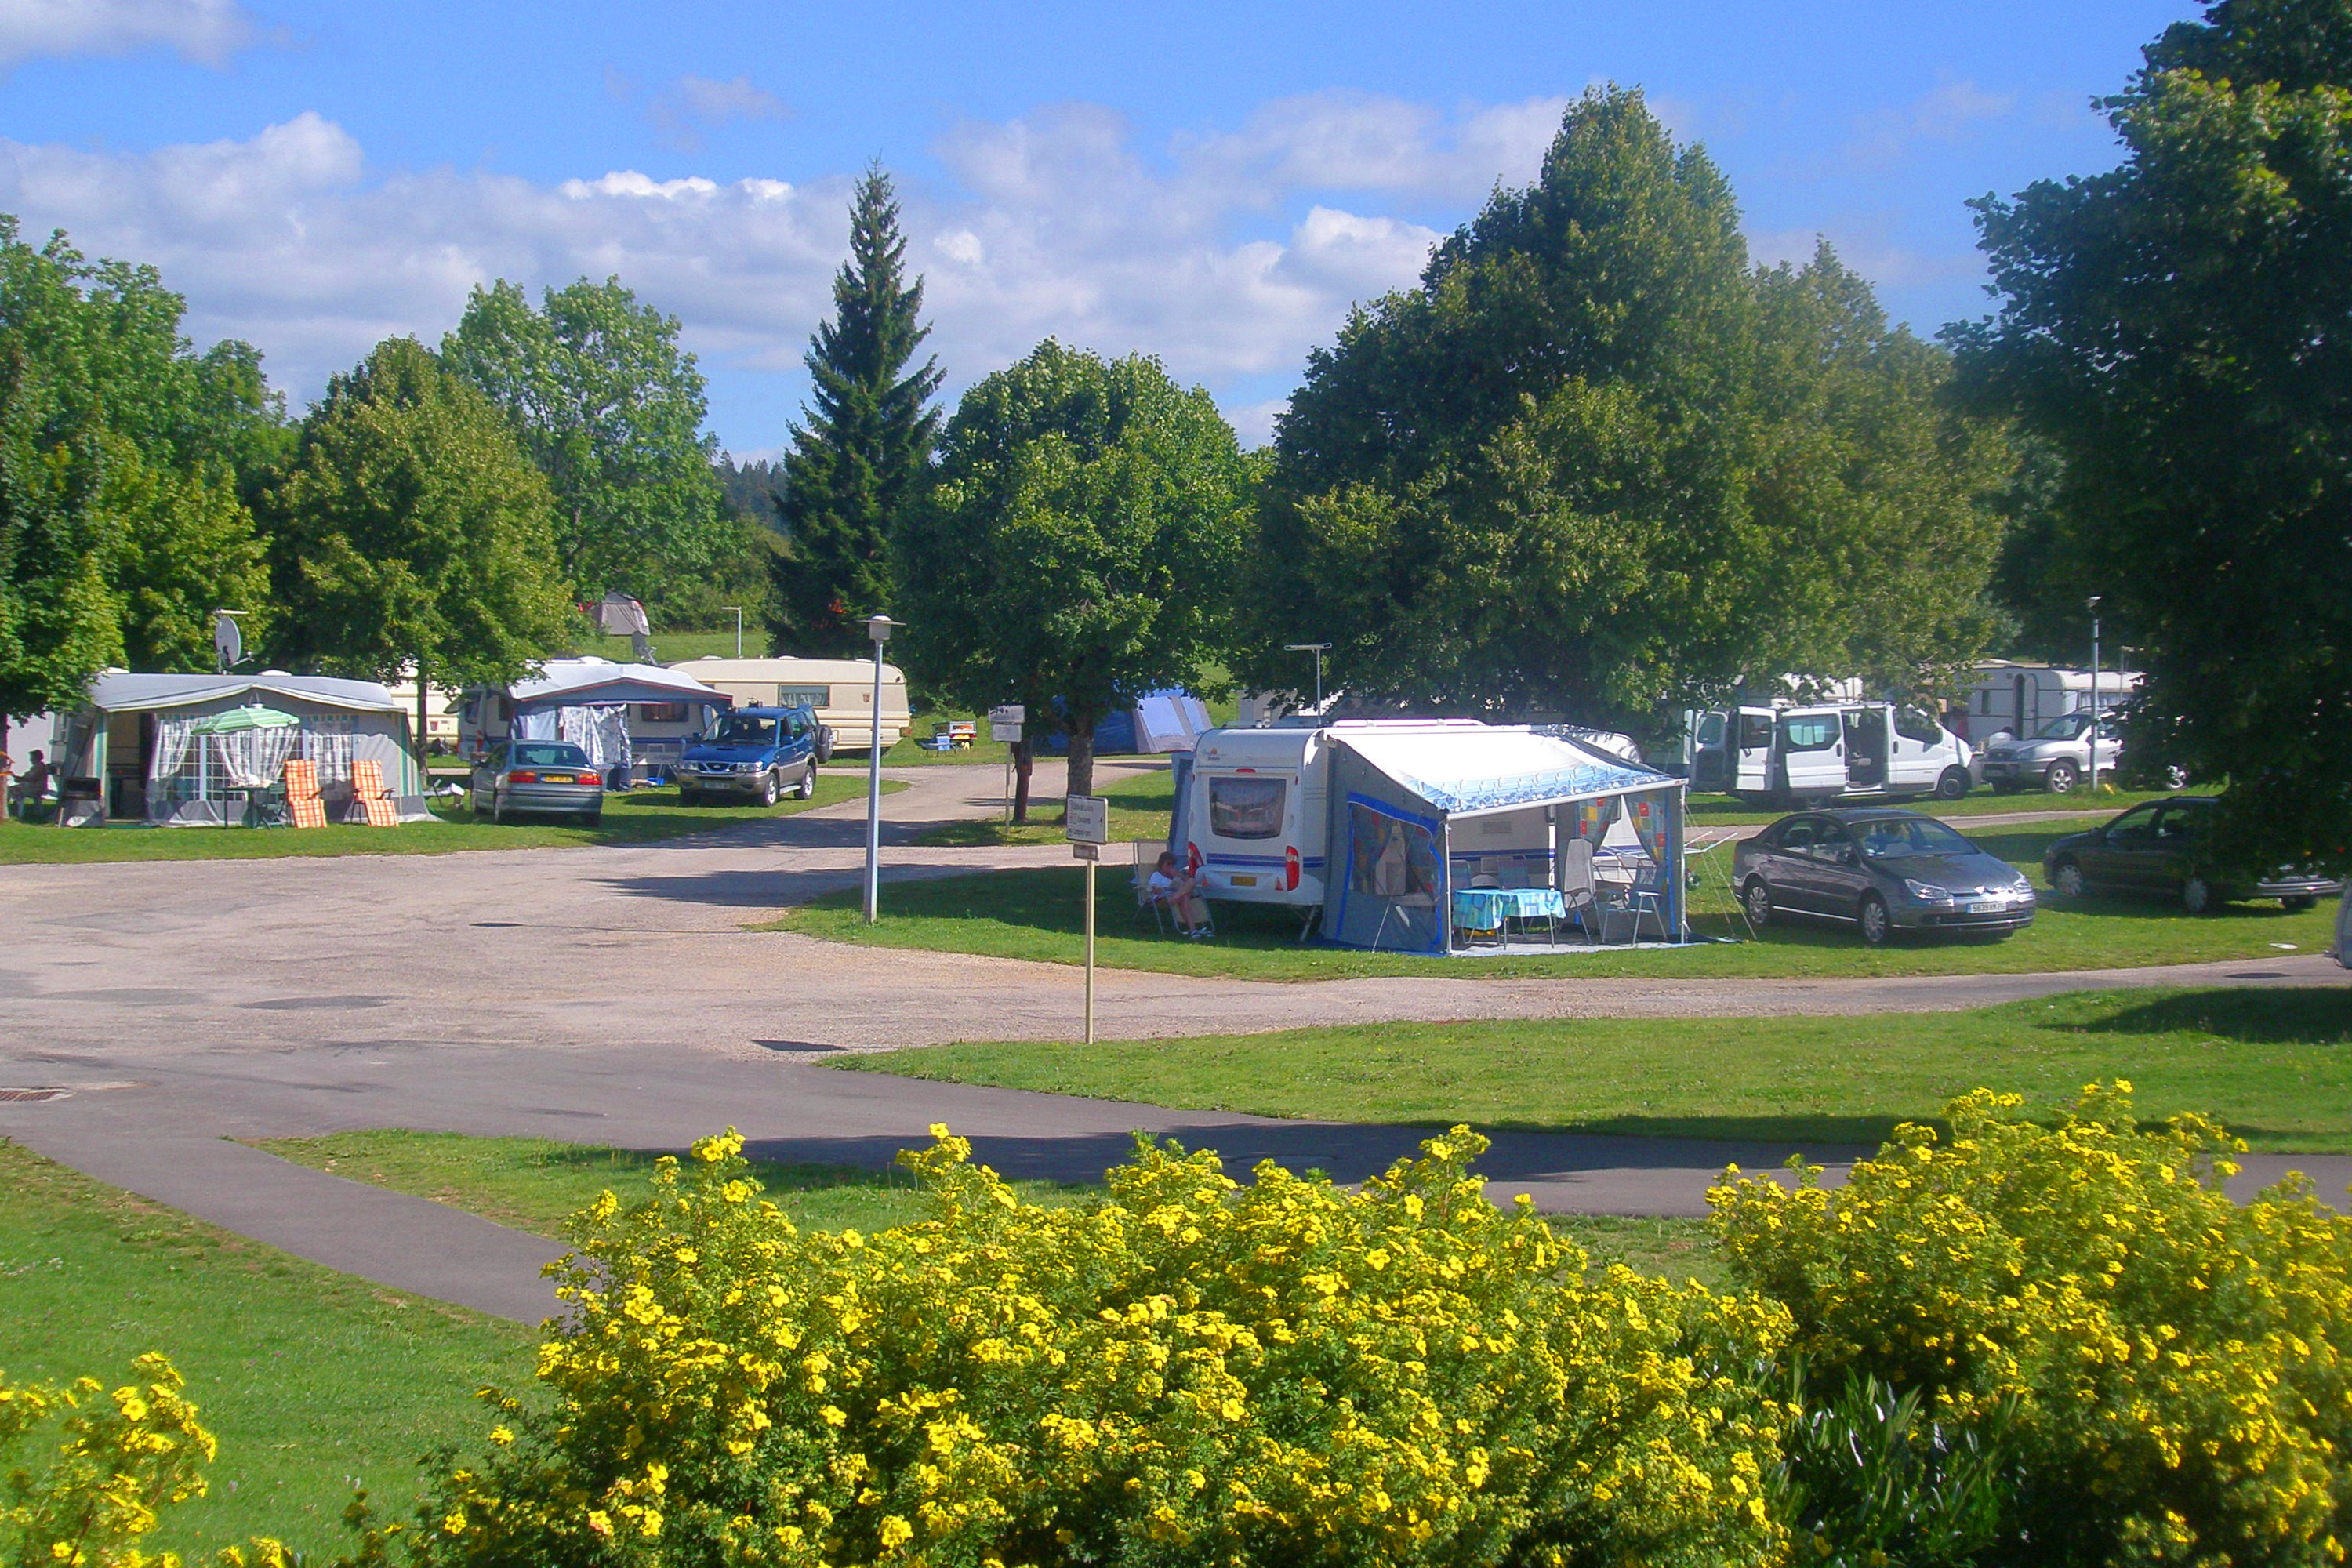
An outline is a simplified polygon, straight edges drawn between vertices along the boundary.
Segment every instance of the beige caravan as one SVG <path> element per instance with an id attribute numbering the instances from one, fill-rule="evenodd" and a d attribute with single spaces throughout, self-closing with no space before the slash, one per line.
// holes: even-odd
<path id="1" fill-rule="evenodd" d="M 751 706 L 812 706 L 821 724 L 833 731 L 835 751 L 865 752 L 872 743 L 874 675 L 872 663 L 861 660 L 778 658 L 736 658 L 709 656 L 671 667 Z M 899 668 L 885 662 L 882 668 L 880 741 L 886 751 L 904 734 L 911 716 L 906 680 Z"/>

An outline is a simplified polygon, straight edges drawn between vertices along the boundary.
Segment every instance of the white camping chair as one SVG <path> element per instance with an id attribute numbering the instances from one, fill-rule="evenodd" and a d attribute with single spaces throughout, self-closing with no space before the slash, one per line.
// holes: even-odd
<path id="1" fill-rule="evenodd" d="M 1599 941 L 1591 918 L 1598 904 L 1593 846 L 1590 840 L 1580 837 L 1568 840 L 1562 856 L 1559 888 L 1567 911 L 1574 917 L 1591 941 Z"/>

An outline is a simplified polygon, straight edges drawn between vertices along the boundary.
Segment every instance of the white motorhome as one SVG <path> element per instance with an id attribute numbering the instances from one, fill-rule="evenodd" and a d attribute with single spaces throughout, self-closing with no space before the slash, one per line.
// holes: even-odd
<path id="1" fill-rule="evenodd" d="M 1788 703 L 1692 711 L 1685 716 L 1691 785 L 1696 790 L 1720 791 L 1757 804 L 1910 798 L 1931 795 L 1943 799 L 1960 799 L 1971 786 L 1972 747 L 1921 708 L 1888 702 Z"/>
<path id="2" fill-rule="evenodd" d="M 864 753 L 874 744 L 874 666 L 866 660 L 784 658 L 739 658 L 708 656 L 669 667 L 751 706 L 813 707 L 821 724 L 833 732 L 833 750 Z M 882 668 L 880 745 L 887 752 L 905 733 L 911 718 L 907 682 L 899 668 L 885 663 Z"/>
<path id="3" fill-rule="evenodd" d="M 1972 745 L 1981 748 L 1998 733 L 2022 740 L 2034 735 L 2054 719 L 2093 710 L 2093 677 L 2089 671 L 2038 663 L 1995 659 L 1978 664 L 1967 697 L 1966 735 Z M 2096 707 L 2107 713 L 2137 689 L 2145 678 L 2136 670 L 2106 670 L 2099 673 Z"/>

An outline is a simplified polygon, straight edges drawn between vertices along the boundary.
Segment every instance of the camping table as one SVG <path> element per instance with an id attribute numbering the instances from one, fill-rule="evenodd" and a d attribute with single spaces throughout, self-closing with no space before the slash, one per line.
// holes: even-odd
<path id="1" fill-rule="evenodd" d="M 1557 889 L 1547 888 L 1521 889 L 1471 889 L 1455 890 L 1452 896 L 1452 919 L 1456 929 L 1473 931 L 1494 931 L 1503 934 L 1507 945 L 1507 921 L 1512 919 L 1548 921 L 1549 941 L 1557 942 L 1557 922 L 1568 915 L 1564 899 Z"/>

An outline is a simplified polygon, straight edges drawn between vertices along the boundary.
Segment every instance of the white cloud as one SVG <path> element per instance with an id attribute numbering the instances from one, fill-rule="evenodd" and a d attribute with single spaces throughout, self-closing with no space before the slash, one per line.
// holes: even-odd
<path id="1" fill-rule="evenodd" d="M 705 131 L 739 121 L 771 121 L 785 119 L 790 111 L 782 100 L 752 84 L 747 75 L 722 81 L 690 74 L 675 79 L 647 104 L 646 113 L 664 144 L 683 152 L 701 151 Z M 625 80 L 608 71 L 608 89 L 625 89 Z"/>
<path id="2" fill-rule="evenodd" d="M 504 276 L 534 289 L 612 273 L 684 323 L 687 341 L 716 373 L 796 377 L 845 245 L 849 173 L 810 180 L 663 178 L 628 168 L 543 183 L 485 171 L 373 169 L 351 134 L 312 112 L 238 141 L 121 153 L 0 141 L 0 209 L 20 214 L 30 235 L 63 226 L 85 251 L 152 262 L 190 301 L 190 335 L 249 339 L 298 403 L 392 332 L 434 342 L 457 320 L 469 289 Z M 1496 178 L 1528 178 L 1557 115 L 1549 101 L 1441 116 L 1388 100 L 1332 97 L 1275 104 L 1228 139 L 1192 139 L 1149 161 L 1124 120 L 1093 105 L 1066 105 L 1008 122 L 956 126 L 938 147 L 953 184 L 899 183 L 912 263 L 926 273 L 930 344 L 958 387 L 1017 358 L 1047 334 L 1108 353 L 1155 353 L 1181 378 L 1234 389 L 1253 435 L 1262 437 L 1278 405 L 1255 403 L 1339 325 L 1350 303 L 1414 281 L 1437 232 L 1382 209 L 1404 198 L 1471 205 Z M 721 431 L 750 447 L 773 431 Z"/>
<path id="3" fill-rule="evenodd" d="M 254 42 L 260 33 L 248 13 L 233 0 L 0 0 L 0 67 L 11 66 L 31 58 L 120 55 L 151 47 L 163 47 L 202 63 L 219 66 L 237 50 Z"/>
<path id="4" fill-rule="evenodd" d="M 1956 142 L 1965 138 L 1979 125 L 2009 116 L 2018 105 L 2016 93 L 1988 91 L 1970 81 L 1947 79 L 1902 109 L 1878 111 L 1857 120 L 1855 134 L 1843 150 L 1844 160 L 1852 168 L 1882 169 L 1898 161 L 1920 142 Z"/>

